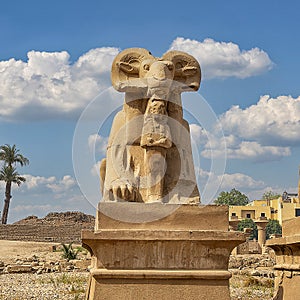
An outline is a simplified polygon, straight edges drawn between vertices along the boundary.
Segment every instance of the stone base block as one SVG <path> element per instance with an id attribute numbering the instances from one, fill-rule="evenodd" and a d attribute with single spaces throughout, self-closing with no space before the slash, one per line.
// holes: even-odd
<path id="1" fill-rule="evenodd" d="M 228 271 L 228 261 L 232 249 L 245 240 L 244 235 L 240 233 L 228 231 L 228 218 L 223 217 L 222 212 L 226 216 L 229 208 L 212 206 L 204 207 L 186 205 L 179 207 L 163 218 L 149 222 L 149 226 L 144 223 L 124 222 L 119 220 L 115 220 L 99 211 L 97 223 L 95 232 L 91 231 L 82 231 L 82 237 L 83 245 L 92 253 L 92 264 L 89 288 L 86 300 L 115 299 L 121 300 L 140 299 L 150 300 L 155 299 L 190 299 L 230 299 L 229 290 L 229 279 L 231 275 Z M 118 205 L 118 210 L 123 207 L 125 213 L 138 206 L 135 204 L 123 203 Z M 160 213 L 165 204 L 157 204 L 152 206 L 154 215 L 156 210 Z M 139 204 L 141 209 L 148 204 Z M 199 220 L 199 229 L 195 229 Z M 109 205 L 105 209 L 113 208 Z"/>
<path id="2" fill-rule="evenodd" d="M 228 216 L 229 212 L 227 206 L 184 204 L 180 205 L 176 204 L 147 203 L 111 202 L 103 203 L 99 202 L 95 227 L 95 231 L 106 229 L 140 229 L 155 230 L 159 229 L 172 230 L 209 230 L 228 231 L 229 225 Z"/>
<path id="3" fill-rule="evenodd" d="M 291 300 L 300 299 L 300 237 L 300 218 L 298 217 L 293 219 L 285 221 L 283 224 L 283 237 L 271 239 L 267 241 L 266 246 L 270 247 L 274 250 L 276 255 L 275 276 L 274 300 Z"/>
<path id="4" fill-rule="evenodd" d="M 93 273 L 92 281 L 87 299 L 99 299 L 103 300 L 120 299 L 142 299 L 146 300 L 153 299 L 163 300 L 164 299 L 181 300 L 185 299 L 192 300 L 223 299 L 230 299 L 228 284 L 229 273 L 217 272 L 212 273 L 203 271 L 196 274 L 196 272 L 189 274 L 180 274 L 180 272 L 171 274 L 167 271 L 152 271 L 150 275 L 145 272 L 139 271 L 133 276 L 129 271 L 122 274 L 115 274 L 118 272 L 112 272 L 108 274 L 98 273 Z"/>

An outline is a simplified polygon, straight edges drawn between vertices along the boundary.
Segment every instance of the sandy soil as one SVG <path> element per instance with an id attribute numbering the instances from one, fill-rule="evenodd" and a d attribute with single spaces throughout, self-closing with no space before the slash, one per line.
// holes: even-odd
<path id="1" fill-rule="evenodd" d="M 88 272 L 81 272 L 79 273 L 55 273 L 36 275 L 38 274 L 4 274 L 0 275 L 0 300 L 19 300 L 36 299 L 40 300 L 57 299 L 84 299 L 84 294 L 87 284 Z M 6 264 L 13 263 L 18 259 L 24 259 L 29 258 L 35 255 L 47 261 L 55 261 L 61 259 L 61 252 L 52 252 L 52 246 L 59 246 L 59 243 L 29 242 L 14 241 L 0 240 L 0 260 Z M 233 300 L 268 300 L 272 299 L 273 288 L 268 284 L 263 284 L 259 281 L 265 281 L 265 279 L 254 279 L 259 282 L 249 281 L 249 276 L 234 275 L 230 281 L 231 296 Z M 13 283 L 23 282 L 18 289 Z"/>
<path id="2" fill-rule="evenodd" d="M 33 242 L 12 241 L 4 240 L 0 240 L 0 261 L 4 261 L 6 264 L 9 263 L 15 262 L 16 259 L 31 257 L 34 255 L 38 256 L 40 258 L 44 258 L 48 260 L 59 260 L 61 256 L 61 252 L 53 252 L 51 247 L 55 245 L 58 246 L 61 244 L 57 243 Z"/>

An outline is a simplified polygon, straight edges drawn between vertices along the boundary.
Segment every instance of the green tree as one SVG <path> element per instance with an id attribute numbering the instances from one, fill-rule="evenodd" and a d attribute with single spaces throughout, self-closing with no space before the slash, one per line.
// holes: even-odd
<path id="1" fill-rule="evenodd" d="M 282 227 L 279 222 L 278 220 L 272 220 L 270 218 L 266 227 L 266 238 L 269 239 L 272 234 L 282 234 Z"/>
<path id="2" fill-rule="evenodd" d="M 6 166 L 4 165 L 1 170 L 0 173 L 0 181 L 4 181 L 6 183 L 5 188 L 5 196 L 4 205 L 1 222 L 3 224 L 7 224 L 8 214 L 9 209 L 10 201 L 12 197 L 11 195 L 11 191 L 12 183 L 16 183 L 19 187 L 21 183 L 26 181 L 27 180 L 23 177 L 17 172 L 15 167 L 10 166 Z"/>
<path id="3" fill-rule="evenodd" d="M 11 193 L 12 183 L 19 185 L 27 180 L 19 174 L 16 169 L 16 165 L 19 164 L 22 166 L 29 164 L 29 160 L 21 154 L 19 153 L 19 149 L 17 149 L 15 145 L 11 146 L 7 144 L 0 146 L 0 160 L 4 162 L 0 172 L 0 181 L 5 181 L 5 195 L 4 206 L 2 214 L 1 223 L 6 224 L 7 223 L 9 207 L 11 198 L 12 198 Z"/>
<path id="4" fill-rule="evenodd" d="M 243 206 L 249 203 L 249 200 L 247 196 L 239 191 L 233 188 L 230 192 L 221 192 L 218 197 L 214 202 L 216 204 L 220 205 L 224 205 Z"/>
<path id="5" fill-rule="evenodd" d="M 20 150 L 16 148 L 16 145 L 11 146 L 7 144 L 0 146 L 0 160 L 4 162 L 5 165 L 12 166 L 17 164 L 18 163 L 22 166 L 29 164 L 29 160 L 21 154 L 20 153 L 19 154 Z"/>
<path id="6" fill-rule="evenodd" d="M 270 190 L 270 191 L 265 192 L 262 197 L 263 200 L 270 200 L 277 199 L 282 195 L 277 194 Z"/>
<path id="7" fill-rule="evenodd" d="M 252 219 L 244 219 L 239 222 L 237 227 L 238 231 L 244 231 L 244 228 L 251 228 L 252 230 L 252 232 L 250 236 L 250 239 L 254 239 L 254 237 L 257 241 L 258 237 L 258 233 L 257 226 L 255 223 Z"/>

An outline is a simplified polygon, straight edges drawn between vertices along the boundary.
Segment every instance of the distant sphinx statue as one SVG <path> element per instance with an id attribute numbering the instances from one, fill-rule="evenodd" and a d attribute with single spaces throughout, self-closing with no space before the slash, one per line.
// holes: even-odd
<path id="1" fill-rule="evenodd" d="M 131 48 L 123 51 L 117 55 L 112 65 L 111 77 L 113 86 L 118 92 L 125 92 L 125 99 L 123 108 L 114 118 L 108 143 L 106 159 L 101 162 L 100 172 L 103 201 L 159 202 L 170 203 L 200 203 L 200 197 L 196 182 L 192 156 L 190 133 L 187 121 L 183 119 L 183 112 L 181 100 L 181 93 L 187 91 L 197 91 L 200 85 L 201 73 L 199 64 L 195 58 L 183 52 L 177 51 L 169 51 L 160 58 L 153 57 L 150 52 L 141 48 Z"/>

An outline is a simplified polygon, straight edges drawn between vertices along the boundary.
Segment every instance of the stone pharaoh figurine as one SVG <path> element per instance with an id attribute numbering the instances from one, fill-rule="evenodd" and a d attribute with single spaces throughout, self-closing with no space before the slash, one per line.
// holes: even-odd
<path id="1" fill-rule="evenodd" d="M 197 187 L 193 163 L 189 127 L 187 121 L 183 119 L 183 113 L 181 99 L 181 93 L 187 91 L 197 91 L 200 85 L 201 73 L 199 64 L 195 58 L 183 52 L 177 51 L 169 51 L 160 58 L 153 57 L 150 52 L 141 48 L 130 48 L 119 53 L 113 62 L 111 76 L 113 87 L 120 92 L 125 92 L 125 98 L 123 109 L 115 115 L 108 143 L 106 159 L 102 161 L 100 169 L 102 194 L 105 201 L 157 202 L 172 203 L 200 203 L 200 196 Z"/>

